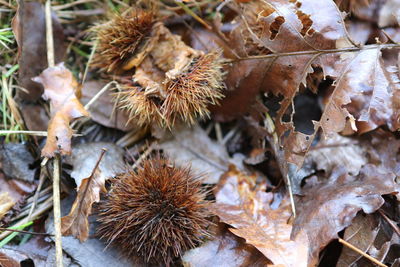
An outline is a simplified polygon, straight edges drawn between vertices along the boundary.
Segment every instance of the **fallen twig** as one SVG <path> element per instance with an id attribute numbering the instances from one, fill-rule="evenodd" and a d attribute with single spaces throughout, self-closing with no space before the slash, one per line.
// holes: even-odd
<path id="1" fill-rule="evenodd" d="M 358 253 L 372 262 L 378 265 L 378 266 L 387 267 L 389 267 L 388 266 L 382 263 L 376 259 L 372 257 L 346 241 L 341 238 L 339 238 L 338 241 L 347 247 L 354 251 Z"/>

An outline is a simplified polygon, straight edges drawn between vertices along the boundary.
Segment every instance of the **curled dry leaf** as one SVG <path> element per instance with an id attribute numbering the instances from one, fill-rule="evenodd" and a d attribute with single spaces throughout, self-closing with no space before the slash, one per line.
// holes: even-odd
<path id="1" fill-rule="evenodd" d="M 294 222 L 292 236 L 294 238 L 300 234 L 306 234 L 310 245 L 309 250 L 309 254 L 311 258 L 317 257 L 322 248 L 326 246 L 331 240 L 337 238 L 337 233 L 350 225 L 357 212 L 361 210 L 368 214 L 374 212 L 385 202 L 381 195 L 397 193 L 400 188 L 395 182 L 393 173 L 379 168 L 373 165 L 368 164 L 363 167 L 358 176 L 350 176 L 342 170 L 337 169 L 332 174 L 328 182 L 319 184 L 306 188 L 303 192 L 304 196 L 297 199 L 296 203 L 297 215 Z"/>
<path id="2" fill-rule="evenodd" d="M 69 155 L 71 152 L 71 144 L 72 130 L 69 125 L 72 120 L 84 116 L 89 116 L 89 113 L 87 112 L 79 101 L 75 93 L 80 90 L 79 85 L 69 70 L 65 68 L 62 62 L 54 67 L 50 67 L 45 70 L 38 76 L 32 79 L 36 82 L 40 83 L 44 86 L 45 90 L 42 97 L 46 100 L 50 100 L 51 110 L 51 118 L 48 127 L 46 144 L 42 150 L 42 156 L 52 158 L 57 151 L 62 155 Z"/>
<path id="3" fill-rule="evenodd" d="M 73 149 L 71 162 L 74 167 L 74 171 L 70 174 L 74 178 L 77 185 L 77 195 L 69 214 L 62 218 L 61 226 L 63 236 L 71 235 L 77 238 L 82 242 L 87 240 L 89 233 L 89 228 L 88 217 L 91 213 L 92 206 L 94 202 L 99 202 L 100 198 L 100 193 L 105 192 L 105 181 L 123 170 L 123 150 L 113 144 L 99 142 L 101 143 L 88 143 L 79 145 Z M 104 157 L 100 162 L 98 167 L 91 177 L 93 171 L 101 154 L 102 149 L 107 149 Z"/>
<path id="4" fill-rule="evenodd" d="M 305 233 L 301 233 L 292 240 L 290 237 L 292 229 L 292 225 L 289 221 L 292 215 L 290 204 L 286 197 L 276 210 L 271 207 L 272 201 L 274 197 L 273 193 L 269 193 L 265 192 L 265 187 L 259 186 L 257 189 L 254 181 L 254 177 L 248 176 L 236 170 L 235 167 L 231 167 L 229 171 L 222 176 L 216 191 L 216 202 L 212 210 L 222 221 L 234 227 L 229 230 L 233 233 L 245 239 L 247 243 L 253 245 L 277 266 L 304 267 L 315 264 L 317 258 L 308 258 L 309 242 Z"/>

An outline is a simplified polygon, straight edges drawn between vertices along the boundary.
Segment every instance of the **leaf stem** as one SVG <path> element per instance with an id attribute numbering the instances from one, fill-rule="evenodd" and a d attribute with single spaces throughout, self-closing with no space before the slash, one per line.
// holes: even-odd
<path id="1" fill-rule="evenodd" d="M 259 55 L 227 60 L 229 62 L 234 62 L 246 60 L 262 59 L 282 57 L 289 56 L 310 55 L 317 54 L 342 53 L 343 52 L 354 52 L 362 50 L 375 49 L 383 49 L 400 48 L 400 43 L 396 43 L 394 44 L 380 44 L 368 45 L 357 47 L 348 47 L 335 49 L 317 50 L 300 51 L 288 52 L 277 53 L 265 55 Z"/>

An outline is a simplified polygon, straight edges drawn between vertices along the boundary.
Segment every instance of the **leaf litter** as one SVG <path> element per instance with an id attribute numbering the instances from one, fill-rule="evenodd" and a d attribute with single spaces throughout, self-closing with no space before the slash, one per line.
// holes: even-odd
<path id="1" fill-rule="evenodd" d="M 398 38 L 399 24 L 396 1 L 285 1 L 271 0 L 249 1 L 147 1 L 112 1 L 104 6 L 98 1 L 54 3 L 52 15 L 56 66 L 47 68 L 45 15 L 44 6 L 38 2 L 0 5 L 9 14 L 0 18 L 0 25 L 6 32 L 12 29 L 15 36 L 2 50 L 2 86 L 18 89 L 9 95 L 2 93 L 2 130 L 23 134 L 19 143 L 10 144 L 6 131 L 1 136 L 3 150 L 0 168 L 0 232 L 1 238 L 0 265 L 22 266 L 23 262 L 30 261 L 37 266 L 55 265 L 62 260 L 66 266 L 151 266 L 137 259 L 141 251 L 129 258 L 121 254 L 131 240 L 109 246 L 98 238 L 100 205 L 112 194 L 114 181 L 129 171 L 133 172 L 154 156 L 163 156 L 178 166 L 203 176 L 203 187 L 207 195 L 209 216 L 209 236 L 196 237 L 194 247 L 172 261 L 176 266 L 323 266 L 327 262 L 332 266 L 397 266 L 400 261 L 399 246 L 399 138 L 398 134 L 400 114 Z M 57 157 L 61 154 L 62 238 L 46 237 L 46 246 L 40 251 L 37 233 L 54 233 L 54 217 L 48 211 L 54 200 L 50 197 L 53 162 L 40 159 Z M 171 202 L 160 204 L 156 190 L 149 192 L 160 210 L 156 221 L 178 210 L 177 217 L 184 219 L 190 209 L 169 209 Z M 164 233 L 162 225 L 152 238 L 168 245 L 175 233 Z M 16 112 L 22 114 L 21 124 L 11 130 L 6 121 L 15 118 Z M 35 130 L 43 130 L 47 123 L 47 137 L 37 137 Z M 8 108 L 10 97 L 16 100 L 17 107 Z M 63 255 L 56 251 L 54 244 L 62 244 Z M 101 148 L 108 149 L 100 161 Z M 27 231 L 23 233 L 11 232 L 12 228 Z M 41 95 L 49 104 L 38 100 Z M 117 233 L 111 239 L 121 240 Z M 18 228 L 27 223 L 34 226 Z M 0 28 L 0 42 L 4 39 Z M 107 12 L 96 12 L 103 7 Z"/>

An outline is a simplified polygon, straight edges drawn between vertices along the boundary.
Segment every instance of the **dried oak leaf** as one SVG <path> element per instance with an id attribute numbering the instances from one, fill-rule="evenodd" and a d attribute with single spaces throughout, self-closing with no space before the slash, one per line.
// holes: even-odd
<path id="1" fill-rule="evenodd" d="M 261 69 L 265 74 L 260 74 L 257 85 L 251 84 L 251 87 L 258 86 L 260 90 L 279 97 L 283 97 L 275 117 L 276 131 L 285 150 L 285 158 L 290 162 L 300 166 L 317 133 L 321 131 L 325 137 L 342 131 L 350 125 L 358 133 L 365 133 L 385 124 L 393 131 L 400 127 L 399 118 L 399 105 L 400 101 L 397 70 L 393 69 L 387 70 L 384 65 L 379 47 L 348 52 L 336 53 L 323 53 L 318 51 L 334 49 L 340 49 L 346 47 L 360 49 L 353 45 L 346 32 L 342 15 L 332 1 L 320 1 L 316 2 L 311 0 L 282 2 L 275 0 L 273 1 L 255 1 L 240 4 L 241 15 L 239 19 L 239 25 L 231 34 L 240 34 L 244 40 L 245 48 L 250 49 L 246 54 L 265 55 L 261 48 L 267 49 L 277 57 L 260 60 L 260 65 L 266 62 L 268 66 Z M 314 121 L 314 130 L 312 134 L 305 134 L 294 130 L 293 116 L 295 112 L 294 99 L 298 94 L 299 88 L 302 84 L 306 85 L 306 76 L 313 71 L 316 65 L 323 70 L 324 77 L 330 76 L 334 81 L 334 90 L 327 98 L 322 115 L 319 121 Z M 245 94 L 234 90 L 221 105 L 238 100 L 230 98 L 234 95 L 239 98 L 248 93 L 248 87 L 244 86 Z M 255 69 L 249 68 L 248 75 L 240 75 L 236 83 L 250 75 L 255 75 Z M 255 44 L 249 47 L 249 43 Z"/>
<path id="2" fill-rule="evenodd" d="M 84 116 L 89 116 L 89 114 L 79 101 L 75 93 L 79 91 L 79 85 L 69 70 L 65 67 L 63 63 L 60 63 L 54 67 L 50 67 L 45 70 L 38 76 L 32 79 L 36 82 L 40 83 L 44 86 L 45 90 L 42 97 L 46 100 L 50 100 L 51 110 L 51 118 L 48 127 L 46 144 L 41 152 L 42 156 L 52 158 L 57 151 L 62 155 L 69 155 L 71 152 L 71 144 L 72 130 L 69 125 L 72 120 Z"/>
<path id="3" fill-rule="evenodd" d="M 385 202 L 381 195 L 397 193 L 400 189 L 394 180 L 395 176 L 392 172 L 381 169 L 373 165 L 368 164 L 363 167 L 358 176 L 349 176 L 343 169 L 339 170 L 333 171 L 328 182 L 318 184 L 304 189 L 304 196 L 297 199 L 296 204 L 297 215 L 295 219 L 291 236 L 293 238 L 300 234 L 306 234 L 310 245 L 309 250 L 309 254 L 311 258 L 317 257 L 320 250 L 328 244 L 333 239 L 337 238 L 337 233 L 350 225 L 357 212 L 361 210 L 368 214 L 374 212 Z"/>
<path id="4" fill-rule="evenodd" d="M 247 243 L 253 245 L 277 266 L 307 266 L 315 264 L 316 258 L 308 258 L 308 254 L 309 244 L 305 233 L 300 233 L 295 239 L 291 240 L 290 236 L 292 229 L 292 225 L 288 222 L 292 214 L 290 204 L 286 197 L 277 209 L 273 209 L 271 205 L 274 194 L 265 192 L 265 187 L 261 187 L 255 189 L 254 177 L 244 175 L 235 169 L 235 167 L 231 167 L 221 178 L 220 183 L 216 190 L 216 202 L 211 210 L 219 217 L 221 221 L 235 227 L 230 229 L 232 233 L 245 239 Z"/>
<path id="5" fill-rule="evenodd" d="M 100 143 L 87 143 L 79 145 L 73 148 L 71 162 L 74 167 L 74 171 L 70 174 L 74 178 L 77 185 L 77 195 L 70 211 L 67 216 L 62 217 L 61 228 L 62 234 L 65 236 L 71 235 L 77 238 L 82 242 L 87 240 L 89 235 L 89 226 L 88 217 L 91 213 L 93 202 L 100 202 L 100 193 L 105 192 L 105 181 L 120 172 L 124 170 L 123 165 L 123 150 L 115 145 L 110 143 L 98 142 Z M 100 156 L 102 149 L 106 149 L 107 151 L 104 156 L 98 167 L 90 179 L 90 176 Z"/>

